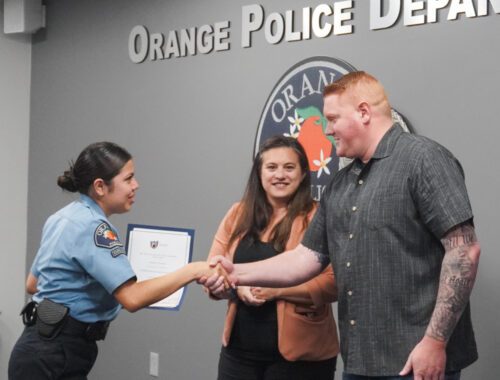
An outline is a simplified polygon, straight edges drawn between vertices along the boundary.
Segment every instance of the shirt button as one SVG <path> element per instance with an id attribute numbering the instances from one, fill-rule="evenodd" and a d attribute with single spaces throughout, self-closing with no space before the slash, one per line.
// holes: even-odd
<path id="1" fill-rule="evenodd" d="M 352 233 L 349 235 L 349 239 L 353 239 L 354 235 Z"/>
<path id="2" fill-rule="evenodd" d="M 352 209 L 353 212 L 357 210 L 357 207 L 355 206 L 353 206 Z"/>
<path id="3" fill-rule="evenodd" d="M 348 261 L 346 264 L 347 267 L 350 267 L 351 265 L 350 261 L 349 263 Z"/>
<path id="4" fill-rule="evenodd" d="M 353 326 L 357 323 L 356 322 L 355 320 L 350 320 L 350 322 L 349 322 L 351 326 Z"/>
<path id="5" fill-rule="evenodd" d="M 347 292 L 348 296 L 352 296 L 353 292 L 350 290 Z"/>
<path id="6" fill-rule="evenodd" d="M 358 183 L 360 185 L 361 185 L 365 182 L 363 180 L 359 180 Z"/>

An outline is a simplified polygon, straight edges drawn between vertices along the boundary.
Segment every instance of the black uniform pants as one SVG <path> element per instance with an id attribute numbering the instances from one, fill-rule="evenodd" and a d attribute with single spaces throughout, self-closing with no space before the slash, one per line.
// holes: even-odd
<path id="1" fill-rule="evenodd" d="M 14 347 L 9 361 L 8 378 L 10 380 L 86 380 L 89 373 L 97 357 L 97 346 L 95 341 L 90 341 L 86 339 L 81 334 L 76 335 L 64 330 L 55 338 L 51 340 L 45 340 L 40 337 L 35 325 L 26 327 Z"/>

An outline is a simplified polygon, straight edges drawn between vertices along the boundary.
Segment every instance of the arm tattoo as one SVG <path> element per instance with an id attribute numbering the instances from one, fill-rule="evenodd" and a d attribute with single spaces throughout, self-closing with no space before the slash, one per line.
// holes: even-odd
<path id="1" fill-rule="evenodd" d="M 459 226 L 448 233 L 441 241 L 446 251 L 448 251 L 458 247 L 462 245 L 466 245 L 471 244 L 477 242 L 475 231 L 473 226 L 467 223 Z"/>
<path id="2" fill-rule="evenodd" d="M 469 222 L 458 226 L 449 232 L 441 241 L 445 249 L 445 254 L 442 265 L 439 288 L 435 308 L 429 325 L 427 329 L 426 334 L 438 340 L 447 341 L 450 337 L 460 317 L 468 302 L 476 276 L 477 270 L 479 249 L 475 233 L 474 228 Z"/>

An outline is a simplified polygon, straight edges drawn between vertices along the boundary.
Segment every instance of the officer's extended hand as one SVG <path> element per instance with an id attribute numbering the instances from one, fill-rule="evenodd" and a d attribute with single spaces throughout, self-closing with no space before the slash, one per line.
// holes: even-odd
<path id="1" fill-rule="evenodd" d="M 212 267 L 216 267 L 218 264 L 224 271 L 225 277 L 231 287 L 235 288 L 238 282 L 237 277 L 235 271 L 235 267 L 230 260 L 223 256 L 217 255 L 210 259 L 209 264 Z"/>
<path id="2" fill-rule="evenodd" d="M 221 264 L 213 265 L 209 264 L 210 268 L 212 268 L 213 272 L 210 276 L 204 276 L 200 278 L 197 282 L 204 286 L 205 290 L 213 296 L 217 298 L 230 298 L 233 296 L 231 286 L 227 278 L 228 276 L 225 270 Z"/>

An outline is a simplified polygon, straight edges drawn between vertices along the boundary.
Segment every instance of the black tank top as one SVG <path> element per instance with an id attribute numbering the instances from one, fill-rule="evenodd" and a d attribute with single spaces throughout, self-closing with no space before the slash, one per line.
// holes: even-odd
<path id="1" fill-rule="evenodd" d="M 274 360 L 281 357 L 278 348 L 277 313 L 275 301 L 268 301 L 260 306 L 248 306 L 239 300 L 238 307 L 228 347 L 229 350 L 236 351 L 241 356 L 255 360 Z M 272 257 L 278 254 L 271 243 L 266 243 L 259 241 L 249 241 L 252 239 L 244 238 L 240 242 L 235 251 L 233 263 L 245 263 L 262 260 Z"/>

